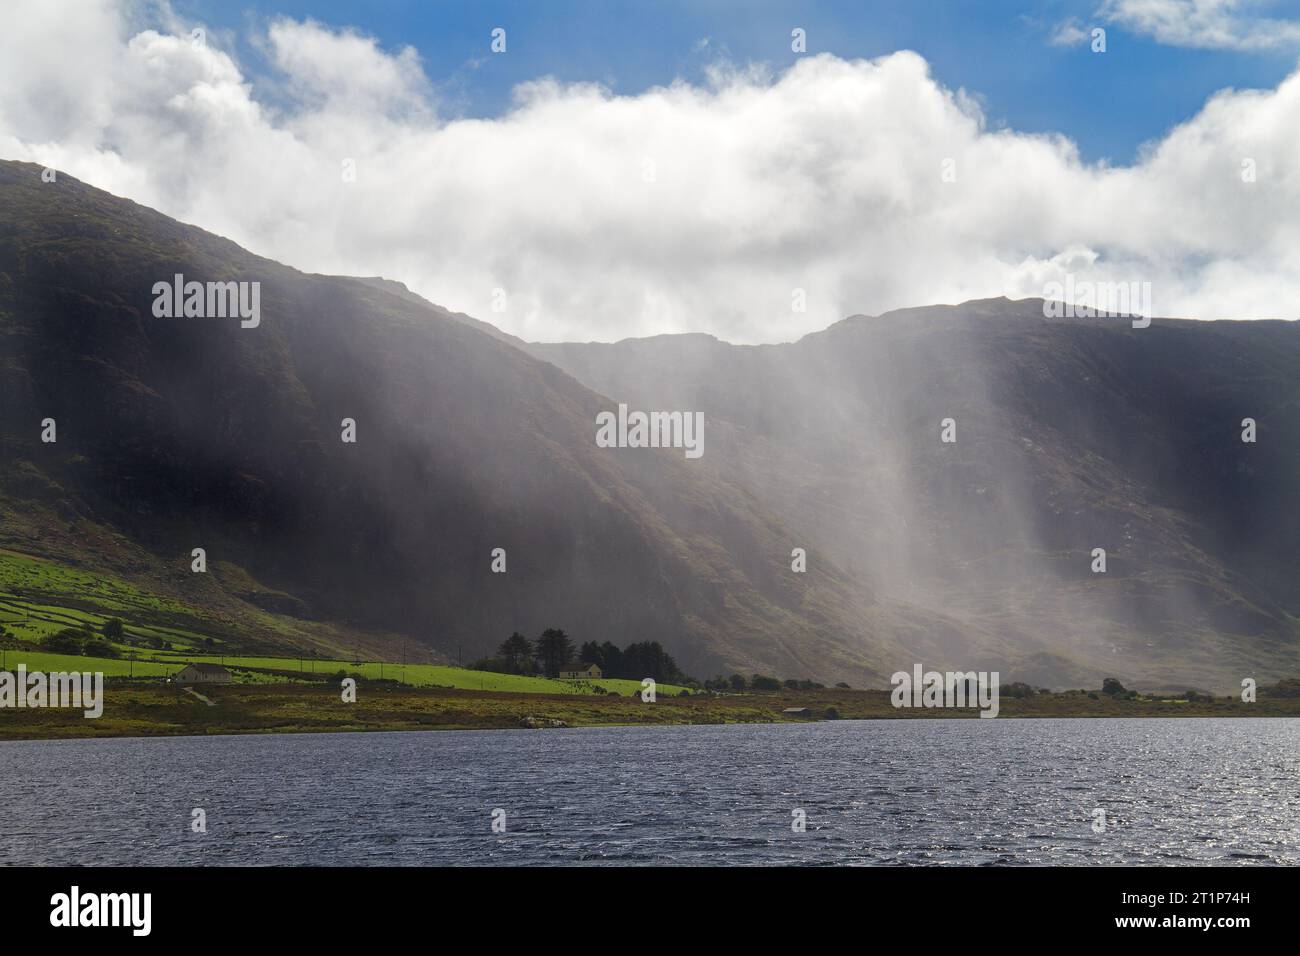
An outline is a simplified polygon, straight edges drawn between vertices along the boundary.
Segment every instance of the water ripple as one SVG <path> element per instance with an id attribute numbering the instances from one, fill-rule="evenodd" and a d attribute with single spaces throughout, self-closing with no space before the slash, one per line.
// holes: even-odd
<path id="1" fill-rule="evenodd" d="M 230 865 L 755 864 L 976 865 L 1169 863 L 1300 863 L 1300 719 L 1181 719 L 1151 720 L 846 721 L 814 724 L 607 728 L 573 730 L 296 735 L 0 743 L 0 864 Z M 192 809 L 206 812 L 207 834 L 191 832 Z M 492 811 L 505 809 L 507 833 L 492 832 Z M 794 809 L 806 813 L 807 832 L 791 831 Z M 1106 810 L 1106 829 L 1093 832 L 1096 808 Z"/>

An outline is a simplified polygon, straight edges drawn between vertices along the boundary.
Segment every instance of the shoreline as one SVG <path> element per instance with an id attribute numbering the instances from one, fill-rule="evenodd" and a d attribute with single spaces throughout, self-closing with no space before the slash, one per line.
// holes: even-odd
<path id="1" fill-rule="evenodd" d="M 85 735 L 13 736 L 0 735 L 0 746 L 13 743 L 40 743 L 66 741 L 182 739 L 234 738 L 239 737 L 309 737 L 313 736 L 407 734 L 456 732 L 482 734 L 522 731 L 528 728 L 514 726 L 490 727 L 444 725 L 435 727 L 395 729 L 391 728 L 315 729 L 223 731 L 200 733 L 106 734 Z M 1168 714 L 1137 716 L 1112 715 L 1106 716 L 1020 716 L 1008 719 L 1017 722 L 1063 720 L 1080 721 L 1127 720 L 1219 719 L 1272 720 L 1300 719 L 1300 714 L 1245 715 Z M 829 722 L 818 720 L 780 720 L 768 722 L 748 721 L 680 723 L 667 722 L 647 723 L 601 723 L 562 727 L 542 728 L 554 732 L 636 728 L 659 729 L 695 726 L 707 727 L 763 725 L 794 726 Z M 842 719 L 834 723 L 879 723 L 896 719 L 885 717 L 855 717 Z"/>
<path id="2" fill-rule="evenodd" d="M 978 708 L 893 708 L 889 691 L 818 690 L 660 698 L 651 704 L 634 697 L 538 694 L 413 687 L 377 682 L 358 682 L 356 703 L 344 703 L 337 688 L 324 684 L 229 684 L 202 687 L 211 707 L 175 685 L 115 681 L 105 687 L 104 716 L 89 720 L 77 709 L 0 709 L 0 741 L 24 740 L 226 736 L 257 734 L 403 732 L 448 730 L 567 729 L 590 727 L 670 726 L 773 723 L 799 724 L 835 720 L 947 720 L 980 719 Z M 1300 697 L 1265 697 L 1251 704 L 1227 698 L 1193 701 L 1165 698 L 1093 698 L 1075 691 L 1024 698 L 1003 698 L 997 719 L 1076 719 L 1201 717 L 1300 718 Z M 806 714 L 786 714 L 788 708 L 805 708 Z"/>

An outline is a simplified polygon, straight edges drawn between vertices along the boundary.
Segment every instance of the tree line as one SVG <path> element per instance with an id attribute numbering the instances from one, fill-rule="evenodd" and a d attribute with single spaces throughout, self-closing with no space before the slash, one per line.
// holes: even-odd
<path id="1" fill-rule="evenodd" d="M 743 675 L 736 673 L 728 677 L 720 675 L 706 680 L 703 685 L 706 690 L 727 692 L 761 691 L 796 690 L 818 690 L 826 688 L 824 684 L 808 679 L 780 679 L 775 677 L 758 674 L 754 674 L 747 678 Z M 840 682 L 835 685 L 838 689 L 851 689 L 847 683 Z"/>
<path id="2" fill-rule="evenodd" d="M 533 641 L 516 631 L 499 646 L 495 656 L 475 662 L 472 668 L 502 673 L 555 677 L 570 663 L 597 664 L 606 678 L 639 680 L 650 678 L 661 683 L 687 683 L 690 679 L 680 669 L 676 662 L 657 641 L 637 642 L 621 648 L 610 642 L 585 642 L 579 647 L 562 629 L 549 628 Z"/>

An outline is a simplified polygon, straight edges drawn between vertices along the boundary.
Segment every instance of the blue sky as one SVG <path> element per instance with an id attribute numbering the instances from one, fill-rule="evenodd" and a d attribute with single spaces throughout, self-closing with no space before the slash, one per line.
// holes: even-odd
<path id="1" fill-rule="evenodd" d="M 1072 19 L 1084 29 L 1103 22 L 1096 0 L 1052 0 L 1036 3 L 1013 0 L 871 0 L 738 3 L 725 0 L 490 0 L 472 3 L 447 0 L 375 0 L 365 3 L 330 0 L 173 0 L 176 12 L 237 33 L 245 68 L 256 73 L 256 53 L 245 45 L 248 32 L 276 17 L 312 18 L 335 29 L 350 26 L 377 38 L 386 50 L 413 45 L 443 98 L 444 110 L 462 116 L 496 116 L 508 109 L 513 85 L 542 76 L 603 83 L 617 93 L 630 94 L 680 78 L 699 82 L 707 64 L 722 56 L 738 63 L 761 61 L 779 70 L 794 61 L 788 36 L 795 25 L 807 29 L 809 53 L 827 51 L 846 58 L 873 57 L 906 48 L 923 54 L 941 84 L 977 95 L 993 128 L 1004 126 L 1026 132 L 1060 131 L 1077 142 L 1085 159 L 1130 164 L 1139 146 L 1195 114 L 1212 92 L 1225 88 L 1272 88 L 1296 67 L 1295 47 L 1245 51 L 1174 47 L 1110 22 L 1105 55 L 1093 54 L 1085 43 L 1066 47 L 1048 42 L 1056 25 Z M 508 55 L 487 56 L 490 30 L 499 26 L 507 29 Z M 1284 16 L 1287 4 L 1254 3 L 1252 12 Z"/>

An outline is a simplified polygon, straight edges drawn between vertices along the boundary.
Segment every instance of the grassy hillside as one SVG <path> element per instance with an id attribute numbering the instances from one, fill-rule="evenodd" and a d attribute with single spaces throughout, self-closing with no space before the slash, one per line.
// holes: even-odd
<path id="1" fill-rule="evenodd" d="M 305 622 L 236 602 L 189 603 L 166 593 L 184 593 L 174 580 L 188 574 L 188 569 L 175 572 L 171 581 L 158 579 L 147 562 L 135 566 L 147 569 L 134 582 L 101 570 L 90 570 L 57 558 L 0 549 L 0 624 L 11 641 L 35 642 L 66 628 L 88 627 L 97 633 L 111 617 L 127 622 L 129 643 L 118 643 L 119 651 L 141 654 L 169 649 L 179 652 L 250 652 L 292 649 L 303 653 L 342 658 L 350 651 L 364 651 L 367 657 L 383 657 L 382 649 L 395 646 L 395 641 L 338 627 L 328 622 Z M 228 566 L 219 565 L 210 573 L 218 579 L 231 574 Z M 411 656 L 420 660 L 427 652 L 416 645 Z M 205 588 L 205 596 L 220 587 Z"/>
<path id="2" fill-rule="evenodd" d="M 98 671 L 108 676 L 168 676 L 188 662 L 220 662 L 233 670 L 240 682 L 263 682 L 300 676 L 302 680 L 317 680 L 340 670 L 369 679 L 391 679 L 415 687 L 442 687 L 498 692 L 550 694 L 588 694 L 611 692 L 626 696 L 642 690 L 638 680 L 562 681 L 539 677 L 491 673 L 449 666 L 325 653 L 317 641 L 305 644 L 302 656 L 250 655 L 239 650 L 250 643 L 231 630 L 230 622 L 216 618 L 207 611 L 156 595 L 119 579 L 103 577 L 44 558 L 0 550 L 0 624 L 6 635 L 0 643 L 0 669 L 26 664 L 29 670 L 65 670 Z M 124 640 L 107 642 L 122 656 L 115 658 L 50 653 L 41 649 L 39 641 L 66 628 L 89 628 L 97 635 L 110 618 L 124 621 Z M 658 694 L 675 695 L 686 689 L 675 685 L 658 685 Z"/>

